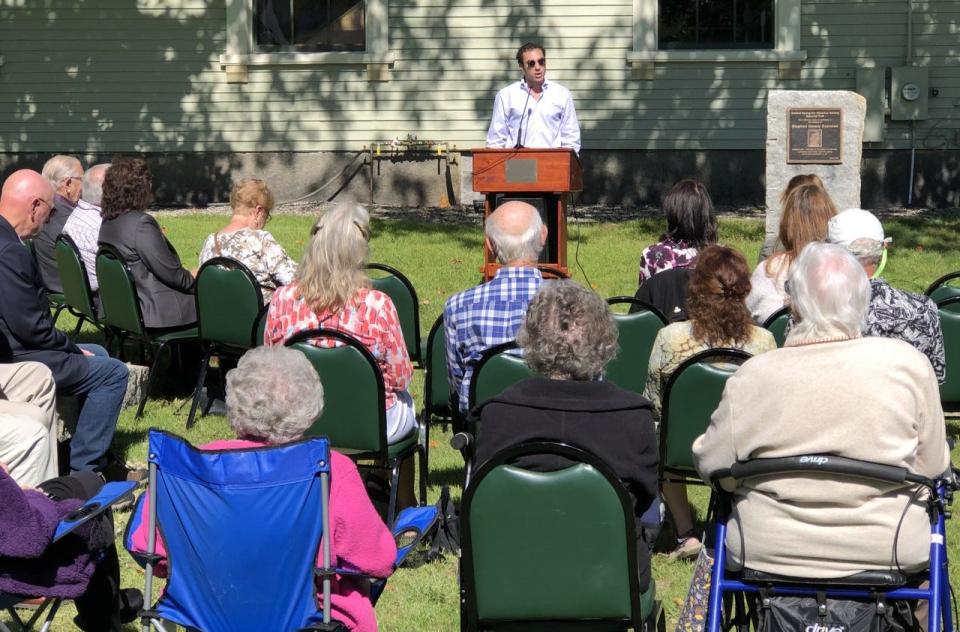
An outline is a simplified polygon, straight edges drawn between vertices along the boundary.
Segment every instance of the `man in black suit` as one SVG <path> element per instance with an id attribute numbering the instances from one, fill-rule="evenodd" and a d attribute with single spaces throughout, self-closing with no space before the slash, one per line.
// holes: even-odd
<path id="1" fill-rule="evenodd" d="M 53 207 L 47 220 L 33 240 L 34 251 L 43 286 L 50 292 L 62 293 L 63 289 L 55 256 L 55 243 L 76 206 L 81 195 L 81 184 L 84 173 L 83 167 L 78 158 L 66 155 L 56 155 L 48 160 L 44 165 L 42 173 L 54 189 Z"/>
<path id="2" fill-rule="evenodd" d="M 47 220 L 53 207 L 54 192 L 48 181 L 35 171 L 23 169 L 9 176 L 0 191 L 0 294 L 0 332 L 9 343 L 9 357 L 0 359 L 7 362 L 34 361 L 43 363 L 52 371 L 58 394 L 77 396 L 82 404 L 71 446 L 70 471 L 102 470 L 107 466 L 107 453 L 111 444 L 126 387 L 128 371 L 123 363 L 108 356 L 107 351 L 98 345 L 76 345 L 54 327 L 45 290 L 32 257 L 22 240 L 36 236 Z"/>

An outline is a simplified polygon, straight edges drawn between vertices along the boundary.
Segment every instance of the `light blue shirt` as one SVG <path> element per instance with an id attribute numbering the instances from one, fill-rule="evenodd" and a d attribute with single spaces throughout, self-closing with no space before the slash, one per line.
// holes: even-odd
<path id="1" fill-rule="evenodd" d="M 517 146 L 517 136 L 522 133 L 521 146 L 535 148 L 571 148 L 580 153 L 580 130 L 572 95 L 569 90 L 558 83 L 545 80 L 540 100 L 534 100 L 525 81 L 519 80 L 500 90 L 496 95 L 492 117 L 486 139 L 486 146 L 494 148 L 511 148 Z"/>

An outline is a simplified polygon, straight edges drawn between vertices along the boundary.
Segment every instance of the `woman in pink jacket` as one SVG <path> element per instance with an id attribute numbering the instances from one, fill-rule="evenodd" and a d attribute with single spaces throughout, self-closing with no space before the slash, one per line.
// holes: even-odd
<path id="1" fill-rule="evenodd" d="M 246 353 L 227 377 L 226 401 L 228 421 L 238 438 L 211 442 L 200 447 L 205 450 L 221 450 L 255 448 L 299 440 L 323 410 L 323 391 L 318 375 L 304 355 L 290 347 L 257 347 Z M 331 451 L 330 528 L 332 533 L 331 552 L 333 566 L 384 579 L 392 574 L 397 551 L 393 537 L 371 503 L 355 464 L 348 457 Z M 375 613 L 368 592 L 369 581 L 364 577 L 336 575 L 332 581 L 331 616 L 355 632 L 374 632 L 378 629 Z M 132 550 L 146 552 L 148 535 L 146 520 L 141 520 L 131 536 Z M 161 562 L 155 569 L 157 575 L 166 576 L 165 564 Z M 164 556 L 165 550 L 158 532 L 157 553 Z M 140 510 L 145 513 L 148 509 L 145 501 Z M 318 553 L 317 566 L 323 564 Z"/>

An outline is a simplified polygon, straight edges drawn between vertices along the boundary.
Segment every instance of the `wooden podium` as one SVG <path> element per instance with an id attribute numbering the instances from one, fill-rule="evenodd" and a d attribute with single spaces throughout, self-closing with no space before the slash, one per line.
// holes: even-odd
<path id="1" fill-rule="evenodd" d="M 548 228 L 548 240 L 538 266 L 549 276 L 557 276 L 556 272 L 569 277 L 567 262 L 567 237 L 566 214 L 570 193 L 582 190 L 582 171 L 579 158 L 572 149 L 564 148 L 551 149 L 517 148 L 506 149 L 478 148 L 473 150 L 473 190 L 485 194 L 484 220 L 501 203 L 508 200 L 522 199 L 542 208 L 545 223 Z M 484 244 L 484 264 L 481 270 L 486 281 L 493 277 L 500 266 Z"/>

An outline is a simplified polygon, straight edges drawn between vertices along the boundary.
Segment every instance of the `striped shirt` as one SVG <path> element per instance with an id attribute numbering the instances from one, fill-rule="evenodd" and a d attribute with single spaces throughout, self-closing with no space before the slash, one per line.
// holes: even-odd
<path id="1" fill-rule="evenodd" d="M 95 264 L 101 220 L 100 207 L 91 204 L 81 199 L 67 220 L 61 233 L 68 235 L 76 244 L 85 267 L 92 291 L 96 292 L 98 288 L 98 281 L 96 275 Z"/>
<path id="2" fill-rule="evenodd" d="M 483 353 L 491 347 L 514 339 L 530 302 L 542 283 L 542 277 L 539 269 L 527 267 L 501 267 L 491 281 L 454 295 L 446 302 L 443 315 L 444 322 L 449 382 L 459 397 L 459 409 L 465 413 L 468 408 L 468 396 L 473 370 Z"/>

